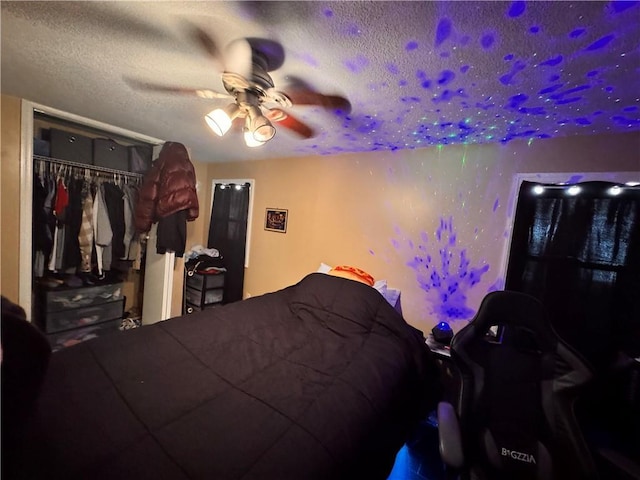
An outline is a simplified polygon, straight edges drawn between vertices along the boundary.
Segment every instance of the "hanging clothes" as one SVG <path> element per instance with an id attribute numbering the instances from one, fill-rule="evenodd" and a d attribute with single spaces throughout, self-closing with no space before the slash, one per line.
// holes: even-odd
<path id="1" fill-rule="evenodd" d="M 62 270 L 68 273 L 76 273 L 81 261 L 79 241 L 79 234 L 82 222 L 82 192 L 84 181 L 82 178 L 70 178 L 68 181 L 68 202 L 65 211 L 65 231 L 61 265 L 62 265 Z"/>
<path id="2" fill-rule="evenodd" d="M 91 260 L 93 251 L 93 241 L 94 237 L 93 224 L 93 196 L 91 192 L 91 185 L 86 181 L 83 186 L 82 195 L 82 218 L 81 225 L 78 237 L 78 242 L 80 250 L 81 262 L 80 267 L 80 271 L 84 273 L 89 273 L 92 269 L 92 264 Z"/>
<path id="3" fill-rule="evenodd" d="M 141 248 L 135 227 L 134 216 L 138 194 L 138 184 L 143 176 L 126 173 L 106 173 L 90 167 L 75 167 L 54 159 L 36 159 L 33 188 L 33 240 L 34 278 L 48 277 L 43 281 L 51 284 L 55 281 L 92 283 L 97 279 L 92 275 L 94 268 L 99 276 L 104 277 L 105 273 L 113 269 L 123 272 L 129 269 L 136 259 L 140 268 Z"/>
<path id="4" fill-rule="evenodd" d="M 48 224 L 47 214 L 45 210 L 45 202 L 49 193 L 47 189 L 48 182 L 37 173 L 34 173 L 33 190 L 33 212 L 32 221 L 33 241 L 34 277 L 41 278 L 44 274 L 46 260 L 50 255 L 53 244 L 53 239 Z"/>
<path id="5" fill-rule="evenodd" d="M 69 199 L 68 191 L 62 177 L 58 177 L 55 198 L 53 204 L 53 214 L 55 218 L 55 228 L 53 242 L 52 252 L 48 267 L 51 272 L 58 272 L 62 267 L 62 261 L 64 244 L 65 230 L 65 214 Z"/>
<path id="6" fill-rule="evenodd" d="M 113 237 L 113 233 L 109 219 L 104 196 L 104 188 L 103 184 L 99 184 L 94 201 L 94 238 L 96 249 L 98 269 L 98 275 L 103 276 L 105 270 L 110 270 L 111 264 L 111 245 Z"/>
<path id="7" fill-rule="evenodd" d="M 122 259 L 130 261 L 136 261 L 140 250 L 139 237 L 136 232 L 135 225 L 135 206 L 137 202 L 138 195 L 138 191 L 136 187 L 131 185 L 126 184 L 123 188 L 124 198 L 124 218 L 125 224 L 124 243 L 125 253 Z"/>
<path id="8" fill-rule="evenodd" d="M 199 216 L 199 204 L 196 189 L 196 177 L 194 167 L 190 160 L 185 146 L 176 142 L 166 142 L 163 146 L 158 159 L 154 161 L 152 168 L 145 175 L 140 191 L 139 200 L 136 207 L 135 221 L 137 232 L 148 232 L 153 224 L 161 219 L 181 210 L 186 210 L 186 221 L 194 221 Z"/>
<path id="9" fill-rule="evenodd" d="M 161 254 L 167 251 L 175 251 L 177 256 L 182 256 L 185 250 L 186 234 L 186 222 L 195 220 L 199 214 L 199 204 L 196 188 L 196 178 L 194 166 L 191 162 L 186 148 L 183 144 L 175 142 L 166 142 L 162 147 L 159 157 L 145 176 L 140 191 L 139 199 L 135 212 L 135 223 L 137 231 L 141 233 L 149 231 L 153 223 L 158 222 L 157 252 Z M 181 245 L 175 243 L 182 241 Z"/>
<path id="10" fill-rule="evenodd" d="M 47 191 L 47 195 L 44 202 L 45 232 L 50 241 L 50 246 L 48 251 L 44 251 L 46 260 L 50 257 L 53 246 L 53 241 L 55 230 L 55 224 L 56 222 L 53 210 L 54 201 L 56 193 L 56 181 L 54 176 L 50 173 L 45 178 L 45 184 Z"/>
<path id="11" fill-rule="evenodd" d="M 159 220 L 157 230 L 157 254 L 163 254 L 174 251 L 176 257 L 182 257 L 185 251 L 186 237 L 186 230 L 187 214 L 186 210 L 181 210 Z"/>
<path id="12" fill-rule="evenodd" d="M 120 259 L 125 255 L 124 240 L 125 229 L 124 210 L 124 195 L 122 190 L 115 183 L 103 183 L 102 185 L 106 209 L 112 233 L 111 250 L 112 248 L 112 259 Z"/>

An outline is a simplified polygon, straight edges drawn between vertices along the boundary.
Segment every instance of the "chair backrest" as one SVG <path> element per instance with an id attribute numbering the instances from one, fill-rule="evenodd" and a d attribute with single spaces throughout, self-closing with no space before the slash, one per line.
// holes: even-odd
<path id="1" fill-rule="evenodd" d="M 586 479 L 595 478 L 595 469 L 588 449 L 573 414 L 573 403 L 581 387 L 590 381 L 592 374 L 587 365 L 561 341 L 552 328 L 542 304 L 532 296 L 513 291 L 496 291 L 488 294 L 483 300 L 473 320 L 453 337 L 450 353 L 461 374 L 462 382 L 458 410 L 467 465 L 489 479 Z"/>

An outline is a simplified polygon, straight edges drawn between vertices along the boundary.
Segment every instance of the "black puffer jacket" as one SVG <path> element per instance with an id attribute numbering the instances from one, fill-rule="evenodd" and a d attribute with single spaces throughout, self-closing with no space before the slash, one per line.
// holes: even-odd
<path id="1" fill-rule="evenodd" d="M 187 210 L 187 221 L 194 221 L 199 216 L 199 205 L 196 190 L 196 177 L 193 165 L 190 160 L 186 148 L 183 144 L 175 142 L 167 142 L 163 146 L 158 159 L 154 162 L 152 167 L 146 174 L 140 191 L 135 213 L 135 224 L 138 232 L 146 232 L 150 230 L 152 224 L 165 217 L 182 210 Z"/>

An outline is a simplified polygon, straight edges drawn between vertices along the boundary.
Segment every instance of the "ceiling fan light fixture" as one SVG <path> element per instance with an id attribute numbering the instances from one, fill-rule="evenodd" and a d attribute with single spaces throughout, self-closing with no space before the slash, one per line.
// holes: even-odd
<path id="1" fill-rule="evenodd" d="M 270 122 L 269 120 L 264 117 L 261 117 L 264 122 L 263 124 L 255 128 L 253 132 L 253 137 L 258 141 L 263 143 L 273 138 L 276 132 L 276 130 Z"/>
<path id="2" fill-rule="evenodd" d="M 216 109 L 208 113 L 205 117 L 205 121 L 215 134 L 222 137 L 230 128 L 234 119 L 239 115 L 240 111 L 239 107 L 234 103 L 228 105 L 223 109 Z"/>
<path id="3" fill-rule="evenodd" d="M 254 148 L 254 147 L 258 147 L 263 145 L 267 142 L 263 142 L 256 140 L 256 139 L 251 131 L 245 128 L 243 133 L 244 135 L 245 144 L 249 147 Z"/>
<path id="4" fill-rule="evenodd" d="M 268 119 L 261 113 L 260 109 L 254 106 L 250 106 L 247 111 L 248 113 L 246 123 L 246 128 L 257 142 L 264 143 L 272 139 L 276 132 L 276 130 Z"/>

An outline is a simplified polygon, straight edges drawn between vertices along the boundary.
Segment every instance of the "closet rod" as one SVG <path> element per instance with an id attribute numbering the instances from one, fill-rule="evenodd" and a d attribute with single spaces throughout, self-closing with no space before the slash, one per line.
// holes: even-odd
<path id="1" fill-rule="evenodd" d="M 33 155 L 34 160 L 50 163 L 52 163 L 96 171 L 130 177 L 135 178 L 143 178 L 144 174 L 129 172 L 98 166 L 76 162 L 58 159 L 43 156 Z"/>

